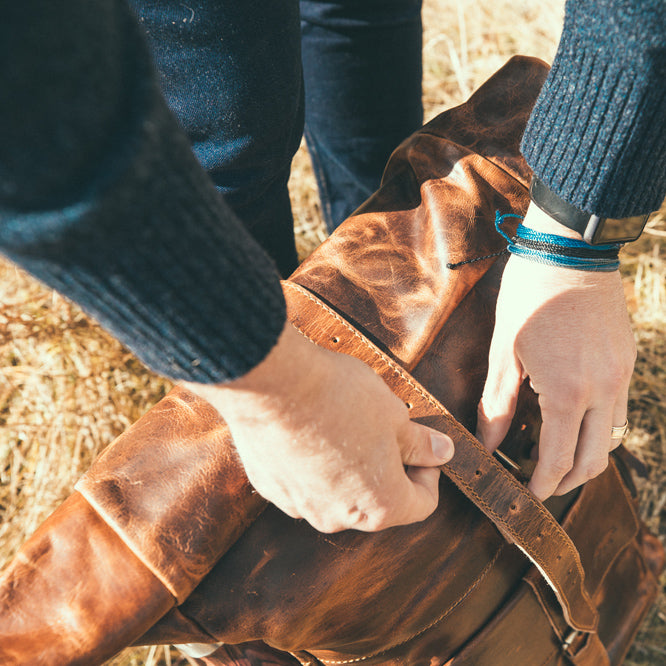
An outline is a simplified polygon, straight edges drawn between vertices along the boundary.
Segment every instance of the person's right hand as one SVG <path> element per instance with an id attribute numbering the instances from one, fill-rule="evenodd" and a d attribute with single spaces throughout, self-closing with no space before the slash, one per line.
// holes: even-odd
<path id="1" fill-rule="evenodd" d="M 372 370 L 357 359 L 325 350 L 311 343 L 287 323 L 277 344 L 264 361 L 244 376 L 224 385 L 187 384 L 188 388 L 211 403 L 227 422 L 249 479 L 259 493 L 293 518 L 303 518 L 321 532 L 333 532 L 349 528 L 372 531 L 423 520 L 433 512 L 438 502 L 439 467 L 453 456 L 453 443 L 447 436 L 409 420 L 407 408 Z"/>

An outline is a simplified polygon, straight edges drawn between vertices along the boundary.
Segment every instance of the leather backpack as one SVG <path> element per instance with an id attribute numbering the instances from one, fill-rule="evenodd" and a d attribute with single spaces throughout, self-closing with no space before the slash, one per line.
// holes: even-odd
<path id="1" fill-rule="evenodd" d="M 442 469 L 438 510 L 424 522 L 370 534 L 353 531 L 321 535 L 303 521 L 291 519 L 252 491 L 223 420 L 207 403 L 178 387 L 103 452 L 69 498 L 25 544 L 0 581 L 0 662 L 4 664 L 95 664 L 131 644 L 183 643 L 206 664 L 281 665 L 574 666 L 619 665 L 655 596 L 665 553 L 638 517 L 629 454 L 619 447 L 605 472 L 570 494 L 541 503 L 526 490 L 524 475 L 540 426 L 537 399 L 528 386 L 522 388 L 514 421 L 499 457 L 489 455 L 472 434 L 485 376 L 499 282 L 506 259 L 504 239 L 494 229 L 495 213 L 523 213 L 527 208 L 530 172 L 519 152 L 520 137 L 547 72 L 545 63 L 517 56 L 462 105 L 443 113 L 399 146 L 388 163 L 380 189 L 283 284 L 290 320 L 308 337 L 325 347 L 357 356 L 370 365 L 408 406 L 413 418 L 453 437 L 457 454 Z"/>

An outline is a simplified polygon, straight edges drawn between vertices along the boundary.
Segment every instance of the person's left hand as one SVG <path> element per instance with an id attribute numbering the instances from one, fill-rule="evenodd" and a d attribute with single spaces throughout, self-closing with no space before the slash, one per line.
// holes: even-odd
<path id="1" fill-rule="evenodd" d="M 564 494 L 602 472 L 608 464 L 608 453 L 621 442 L 611 438 L 611 426 L 621 426 L 626 422 L 628 390 L 636 353 L 619 272 L 589 272 L 545 265 L 517 256 L 511 256 L 505 269 L 498 298 L 496 322 L 489 357 L 489 371 L 478 413 L 477 435 L 490 451 L 495 451 L 508 431 L 515 411 L 519 388 L 527 376 L 538 397 L 543 421 L 538 446 L 538 462 L 528 487 L 541 500 L 555 494 Z M 545 222 L 539 229 L 563 235 L 569 231 L 554 222 Z M 528 213 L 525 225 L 532 221 Z"/>

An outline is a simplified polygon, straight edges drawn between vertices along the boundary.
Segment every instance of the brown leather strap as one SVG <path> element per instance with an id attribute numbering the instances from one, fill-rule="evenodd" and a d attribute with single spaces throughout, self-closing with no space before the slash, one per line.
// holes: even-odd
<path id="1" fill-rule="evenodd" d="M 456 455 L 440 469 L 496 526 L 507 539 L 518 547 L 540 571 L 557 596 L 567 623 L 576 631 L 591 632 L 596 629 L 598 615 L 584 587 L 584 574 L 578 552 L 569 537 L 548 511 L 522 484 L 503 468 L 467 430 L 455 420 L 451 414 L 403 369 L 382 352 L 342 317 L 301 286 L 287 281 L 283 283 L 289 319 L 306 337 L 323 347 L 357 357 L 372 368 L 410 408 L 411 418 L 450 435 L 456 447 Z"/>

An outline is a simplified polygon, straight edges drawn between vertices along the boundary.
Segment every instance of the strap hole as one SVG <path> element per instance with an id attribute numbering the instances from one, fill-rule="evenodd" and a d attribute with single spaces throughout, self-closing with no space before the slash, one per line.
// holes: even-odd
<path id="1" fill-rule="evenodd" d="M 413 408 L 413 404 L 410 402 L 406 402 L 405 404 L 408 410 Z"/>
<path id="2" fill-rule="evenodd" d="M 336 344 L 339 343 L 340 340 L 339 337 L 335 336 L 331 338 L 331 341 Z"/>
<path id="3" fill-rule="evenodd" d="M 482 471 L 479 469 L 478 469 L 475 471 L 475 475 L 478 477 L 482 475 Z"/>

